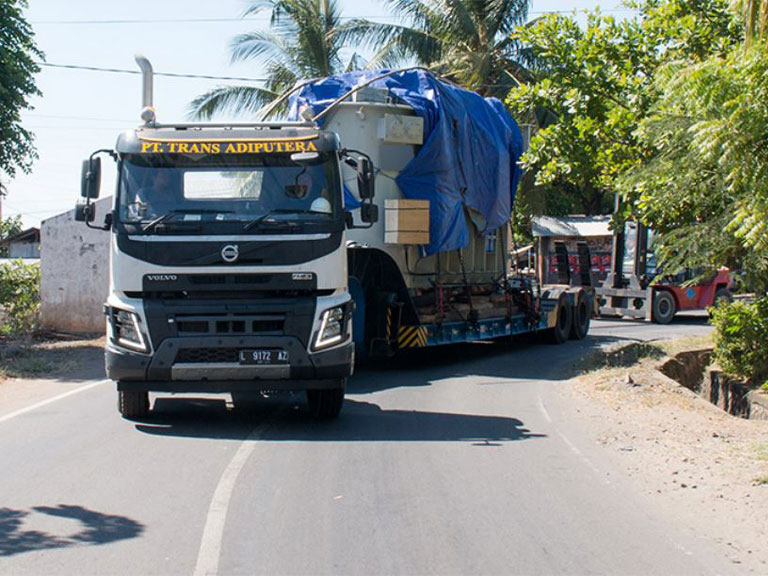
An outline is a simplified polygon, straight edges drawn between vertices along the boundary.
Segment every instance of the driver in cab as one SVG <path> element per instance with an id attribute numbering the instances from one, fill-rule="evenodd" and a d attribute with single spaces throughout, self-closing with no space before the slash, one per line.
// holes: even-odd
<path id="1" fill-rule="evenodd" d="M 137 190 L 133 206 L 129 209 L 132 215 L 144 219 L 154 219 L 177 208 L 179 203 L 173 178 L 170 170 L 158 169 L 149 170 L 144 185 Z"/>

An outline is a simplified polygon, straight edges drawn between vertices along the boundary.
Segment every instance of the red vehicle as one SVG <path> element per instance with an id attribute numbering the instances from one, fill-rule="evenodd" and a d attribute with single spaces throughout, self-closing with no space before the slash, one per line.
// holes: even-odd
<path id="1" fill-rule="evenodd" d="M 664 275 L 661 280 L 654 280 L 659 273 L 653 248 L 654 233 L 645 226 L 629 221 L 621 233 L 614 233 L 611 272 L 602 286 L 596 289 L 596 304 L 599 308 L 599 314 L 605 316 L 625 316 L 650 320 L 662 324 L 670 323 L 677 311 L 703 310 L 723 299 L 731 299 L 729 289 L 731 285 L 730 273 L 727 268 L 722 268 L 705 280 L 691 285 L 686 284 L 701 275 L 700 271 L 687 270 L 674 275 Z"/>

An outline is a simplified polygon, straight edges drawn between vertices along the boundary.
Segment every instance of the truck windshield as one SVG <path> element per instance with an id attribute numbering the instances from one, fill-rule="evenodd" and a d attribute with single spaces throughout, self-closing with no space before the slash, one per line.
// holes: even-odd
<path id="1" fill-rule="evenodd" d="M 298 155 L 234 155 L 200 156 L 169 154 L 137 154 L 124 156 L 121 168 L 119 191 L 119 220 L 134 232 L 170 231 L 204 227 L 210 232 L 230 233 L 237 230 L 251 232 L 289 226 L 293 229 L 326 227 L 330 223 L 339 221 L 342 212 L 337 160 L 332 152 Z"/>

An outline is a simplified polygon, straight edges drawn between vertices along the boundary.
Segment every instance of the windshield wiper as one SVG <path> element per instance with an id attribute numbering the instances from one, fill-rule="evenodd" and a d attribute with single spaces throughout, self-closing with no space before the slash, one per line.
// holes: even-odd
<path id="1" fill-rule="evenodd" d="M 243 230 L 247 231 L 257 226 L 264 221 L 274 222 L 289 225 L 294 225 L 297 223 L 287 220 L 283 221 L 273 220 L 267 220 L 275 215 L 280 214 L 328 214 L 327 212 L 308 209 L 274 209 L 248 222 L 244 225 Z"/>
<path id="2" fill-rule="evenodd" d="M 191 209 L 178 209 L 170 211 L 150 221 L 142 227 L 142 232 L 146 232 L 152 230 L 158 225 L 174 218 L 179 215 L 198 214 L 227 214 L 233 212 L 230 210 L 200 209 Z"/>

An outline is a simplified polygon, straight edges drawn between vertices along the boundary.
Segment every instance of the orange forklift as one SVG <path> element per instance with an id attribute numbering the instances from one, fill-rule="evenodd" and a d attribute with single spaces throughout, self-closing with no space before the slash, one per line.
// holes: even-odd
<path id="1" fill-rule="evenodd" d="M 626 223 L 620 232 L 614 232 L 610 273 L 602 285 L 595 290 L 595 304 L 601 316 L 623 316 L 651 321 L 667 325 L 678 311 L 704 310 L 721 300 L 729 300 L 731 296 L 729 289 L 731 285 L 730 273 L 727 268 L 720 268 L 714 274 L 692 283 L 692 279 L 701 277 L 701 271 L 687 270 L 672 275 L 664 274 L 658 278 L 662 271 L 658 266 L 653 248 L 655 233 L 644 225 L 631 221 Z"/>

